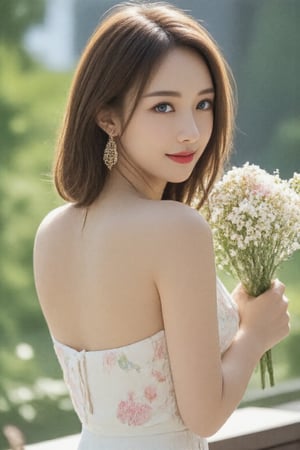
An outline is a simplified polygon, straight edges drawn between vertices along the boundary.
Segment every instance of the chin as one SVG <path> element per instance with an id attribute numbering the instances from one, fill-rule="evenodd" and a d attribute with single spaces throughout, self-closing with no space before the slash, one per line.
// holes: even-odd
<path id="1" fill-rule="evenodd" d="M 168 178 L 168 182 L 173 183 L 182 183 L 188 180 L 190 177 L 192 173 L 191 171 L 189 174 L 180 174 L 174 175 Z"/>

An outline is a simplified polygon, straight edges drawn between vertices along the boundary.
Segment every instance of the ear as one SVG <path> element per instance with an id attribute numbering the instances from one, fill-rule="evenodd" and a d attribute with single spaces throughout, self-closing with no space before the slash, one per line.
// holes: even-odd
<path id="1" fill-rule="evenodd" d="M 106 109 L 99 112 L 96 117 L 96 122 L 99 127 L 109 135 L 111 136 L 115 136 L 119 134 L 120 134 L 120 121 L 116 113 L 111 109 Z"/>

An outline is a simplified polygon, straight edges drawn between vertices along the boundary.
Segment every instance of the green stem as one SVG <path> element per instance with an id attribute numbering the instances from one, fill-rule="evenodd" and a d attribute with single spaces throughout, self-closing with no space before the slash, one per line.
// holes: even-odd
<path id="1" fill-rule="evenodd" d="M 274 375 L 272 360 L 272 353 L 270 348 L 261 358 L 260 361 L 260 366 L 261 386 L 264 390 L 266 386 L 266 371 L 268 372 L 269 378 L 270 386 L 275 386 Z M 265 278 L 261 279 L 257 282 L 250 285 L 244 285 L 249 295 L 256 297 L 260 295 L 268 289 L 269 289 L 271 283 L 270 282 L 271 277 L 267 276 Z"/>
<path id="2" fill-rule="evenodd" d="M 274 376 L 273 366 L 272 359 L 272 353 L 271 349 L 267 351 L 265 355 L 266 355 L 266 360 L 267 368 L 269 376 L 270 386 L 274 386 L 275 385 Z"/>
<path id="3" fill-rule="evenodd" d="M 265 370 L 266 368 L 265 355 L 263 355 L 260 360 L 260 369 L 261 383 L 262 389 L 265 389 Z"/>

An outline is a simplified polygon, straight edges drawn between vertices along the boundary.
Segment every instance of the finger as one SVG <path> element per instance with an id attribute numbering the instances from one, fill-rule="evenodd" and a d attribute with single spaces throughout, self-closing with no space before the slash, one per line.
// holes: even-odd
<path id="1" fill-rule="evenodd" d="M 276 293 L 281 296 L 282 296 L 285 290 L 285 285 L 277 279 L 276 279 L 272 282 L 271 286 Z"/>
<path id="2" fill-rule="evenodd" d="M 236 287 L 234 291 L 239 297 L 245 300 L 247 300 L 249 296 L 248 295 L 243 285 L 241 284 L 243 283 L 239 283 Z"/>

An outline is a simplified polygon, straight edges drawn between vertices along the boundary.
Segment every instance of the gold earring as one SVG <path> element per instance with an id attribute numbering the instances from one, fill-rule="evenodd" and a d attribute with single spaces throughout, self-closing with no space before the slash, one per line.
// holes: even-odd
<path id="1" fill-rule="evenodd" d="M 117 145 L 112 136 L 109 136 L 109 138 L 105 148 L 103 156 L 103 160 L 105 164 L 108 168 L 110 170 L 117 162 L 118 158 Z"/>

